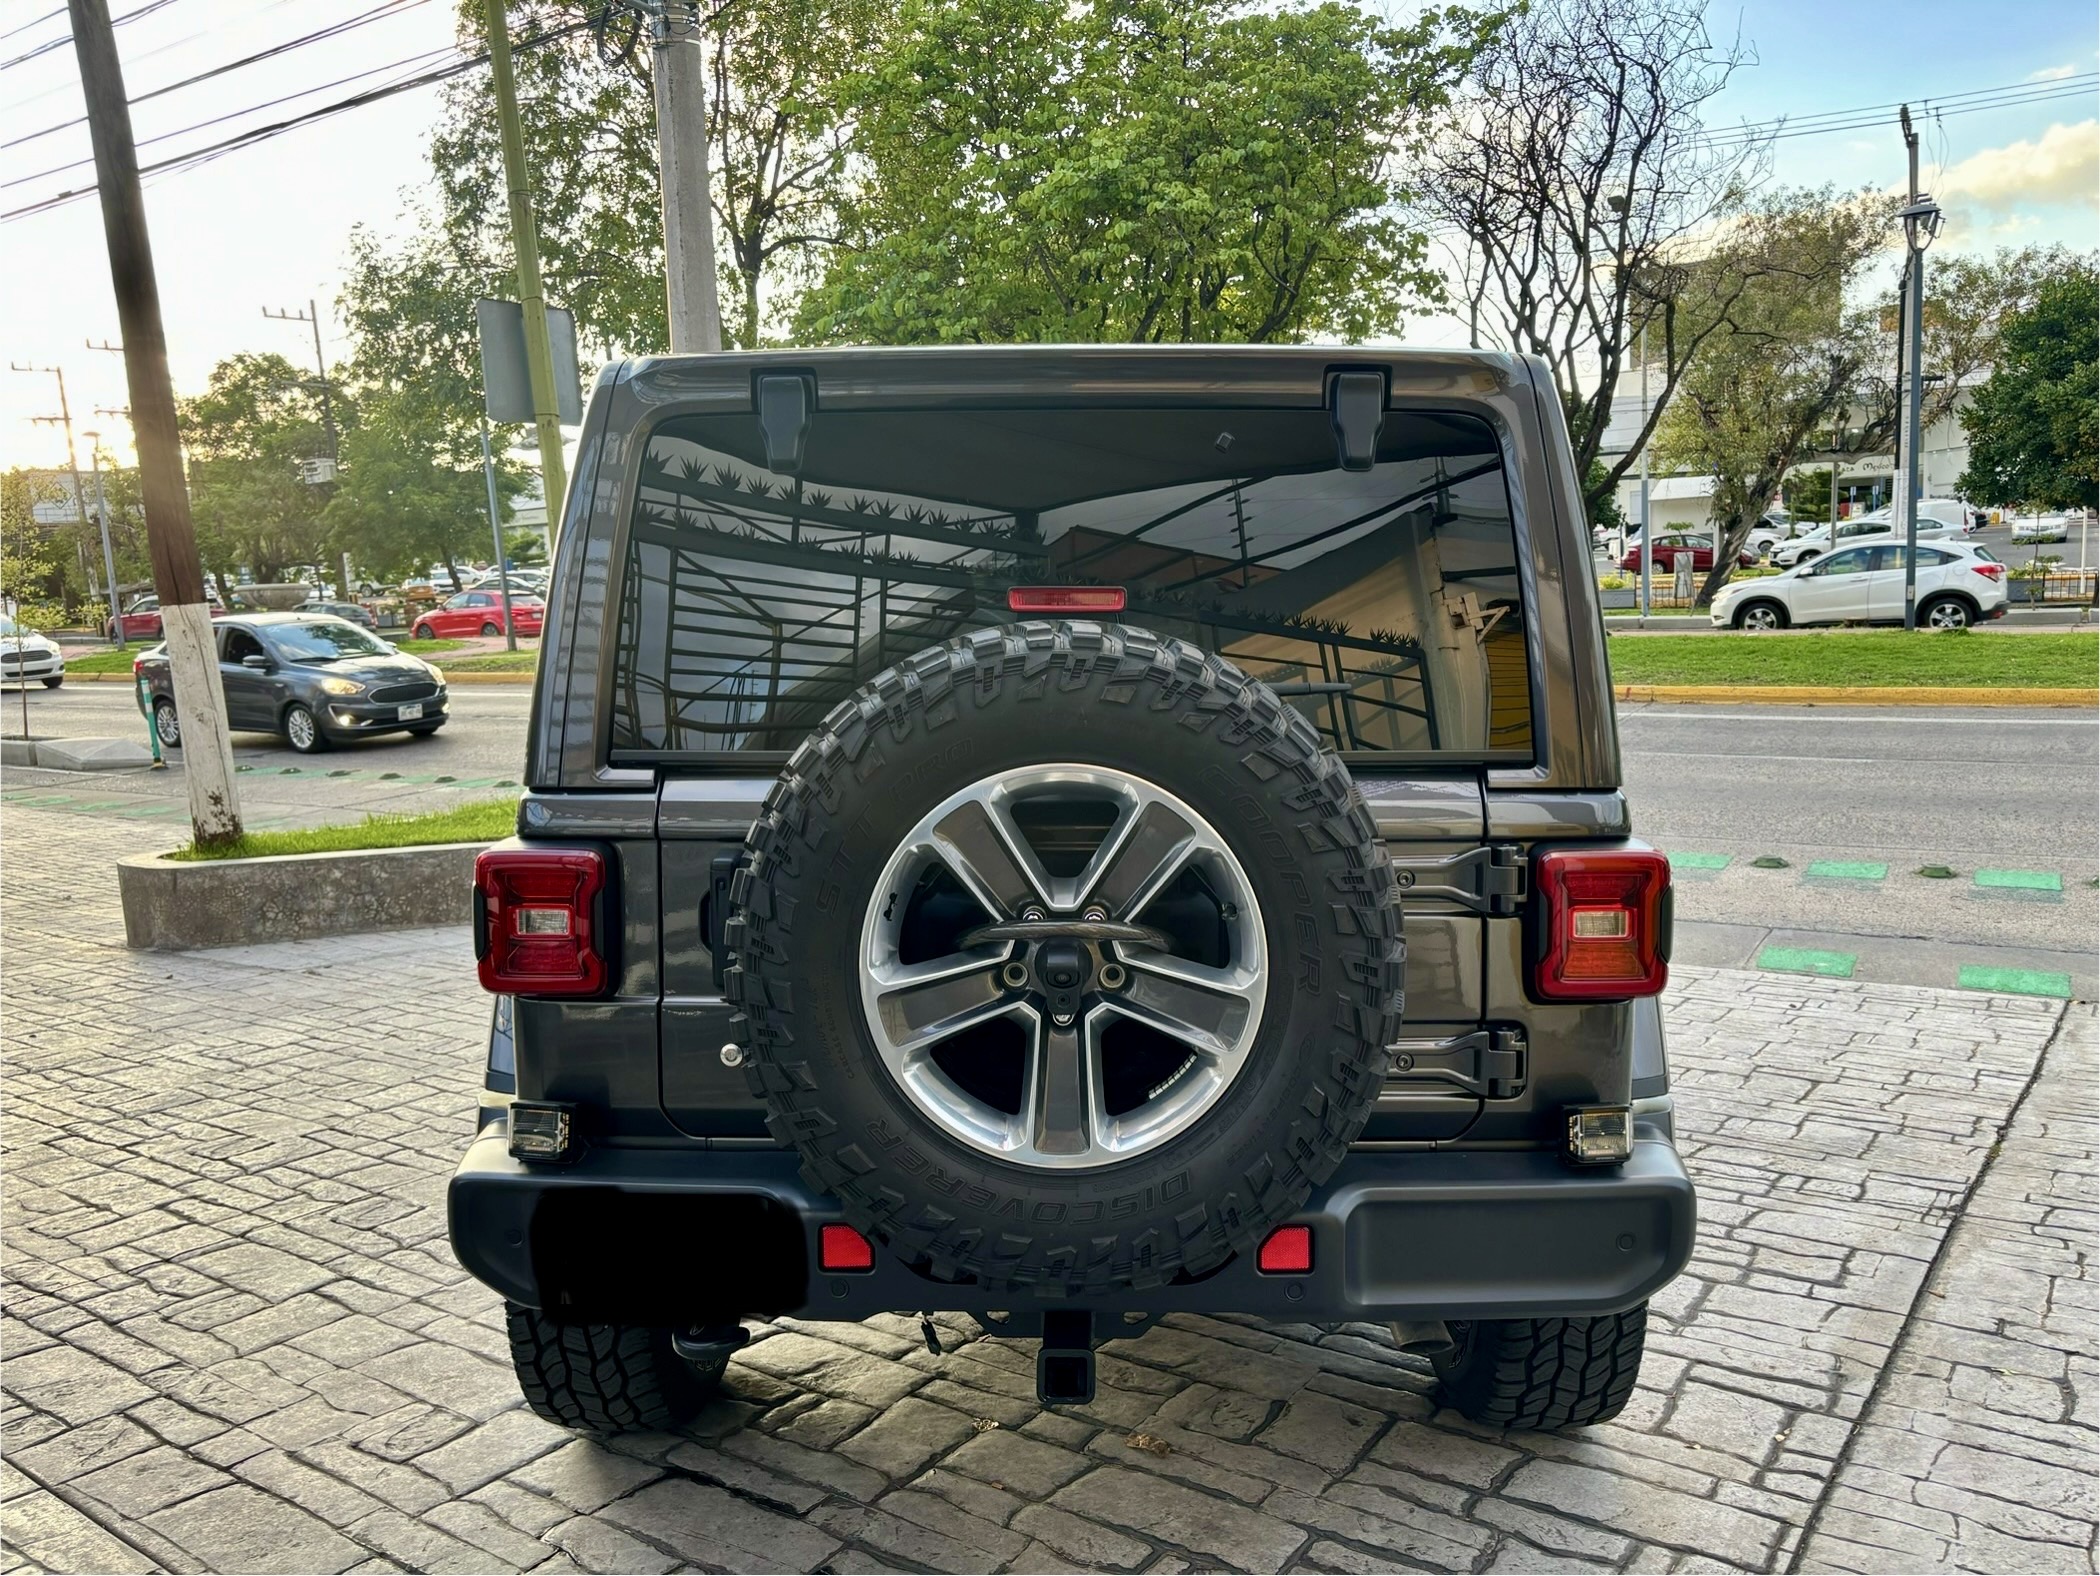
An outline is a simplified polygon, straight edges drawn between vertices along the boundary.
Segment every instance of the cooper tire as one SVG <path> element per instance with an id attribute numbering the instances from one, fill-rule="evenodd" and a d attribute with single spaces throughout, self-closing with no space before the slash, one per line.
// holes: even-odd
<path id="1" fill-rule="evenodd" d="M 1433 1358 L 1442 1402 L 1472 1421 L 1494 1427 L 1544 1431 L 1592 1425 L 1610 1420 L 1623 1409 L 1636 1383 L 1643 1352 L 1647 1304 L 1643 1303 L 1623 1313 L 1598 1317 L 1477 1322 L 1451 1326 L 1455 1344 L 1449 1353 Z"/>
<path id="2" fill-rule="evenodd" d="M 1202 1275 L 1252 1247 L 1336 1169 L 1375 1103 L 1399 1020 L 1403 961 L 1398 890 L 1385 848 L 1348 771 L 1301 715 L 1222 658 L 1145 630 L 1088 623 L 1033 623 L 972 633 L 887 670 L 825 718 L 792 755 L 750 834 L 748 859 L 732 885 L 726 984 L 748 1080 L 777 1140 L 798 1150 L 810 1183 L 836 1196 L 850 1222 L 934 1278 L 1060 1299 Z M 1261 915 L 1268 967 L 1244 1062 L 1192 1124 L 1133 1157 L 1065 1169 L 1015 1164 L 942 1130 L 884 1063 L 861 998 L 863 920 L 893 852 L 933 806 L 1003 773 L 1038 773 L 1047 762 L 1153 780 L 1217 832 L 1244 873 Z"/>
<path id="3" fill-rule="evenodd" d="M 537 1310 L 506 1303 L 508 1338 L 521 1393 L 532 1411 L 551 1424 L 596 1434 L 675 1428 L 695 1415 L 718 1383 L 727 1360 L 704 1371 L 679 1357 L 671 1346 L 671 1331 L 621 1325 L 556 1323 Z"/>

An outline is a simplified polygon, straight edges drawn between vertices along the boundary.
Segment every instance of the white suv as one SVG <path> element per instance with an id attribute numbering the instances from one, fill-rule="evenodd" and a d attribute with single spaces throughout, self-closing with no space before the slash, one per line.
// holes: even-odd
<path id="1" fill-rule="evenodd" d="M 1838 622 L 1902 622 L 1904 607 L 1904 544 L 1892 536 L 1841 546 L 1839 550 L 1771 577 L 1736 582 L 1724 588 L 1713 601 L 1710 612 L 1714 625 L 1757 631 Z M 1937 540 L 1917 547 L 1917 623 L 1928 629 L 1959 629 L 2004 615 L 2006 608 L 2005 566 L 1978 545 Z"/>

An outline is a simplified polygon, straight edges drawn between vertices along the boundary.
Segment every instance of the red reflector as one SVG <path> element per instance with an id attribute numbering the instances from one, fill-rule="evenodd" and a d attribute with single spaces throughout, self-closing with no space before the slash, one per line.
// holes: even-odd
<path id="1" fill-rule="evenodd" d="M 873 1249 L 867 1239 L 853 1227 L 843 1224 L 825 1224 L 820 1229 L 820 1267 L 826 1272 L 851 1272 L 872 1270 L 873 1265 Z"/>
<path id="2" fill-rule="evenodd" d="M 1258 1252 L 1258 1270 L 1265 1274 L 1304 1274 L 1310 1271 L 1312 1264 L 1312 1243 L 1310 1227 L 1305 1225 L 1290 1225 L 1276 1229 L 1265 1239 Z"/>
<path id="3" fill-rule="evenodd" d="M 1562 848 L 1541 853 L 1534 862 L 1544 946 L 1535 981 L 1535 994 L 1542 1000 L 1616 1000 L 1659 993 L 1666 984 L 1670 875 L 1667 857 L 1653 849 L 1582 850 Z"/>
<path id="4" fill-rule="evenodd" d="M 1120 612 L 1127 607 L 1127 591 L 1122 587 L 1078 586 L 1026 586 L 1009 588 L 1007 598 L 1010 610 L 1023 613 Z"/>
<path id="5" fill-rule="evenodd" d="M 600 943 L 598 907 L 605 880 L 603 856 L 593 849 L 509 848 L 485 850 L 476 860 L 476 947 L 480 980 L 487 991 L 527 996 L 589 996 L 603 992 L 609 971 Z"/>

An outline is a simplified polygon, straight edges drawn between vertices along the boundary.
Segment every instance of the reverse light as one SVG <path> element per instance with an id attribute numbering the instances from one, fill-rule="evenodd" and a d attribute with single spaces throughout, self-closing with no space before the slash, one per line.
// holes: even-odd
<path id="1" fill-rule="evenodd" d="M 819 1260 L 821 1269 L 830 1273 L 850 1273 L 871 1271 L 874 1263 L 872 1246 L 864 1236 L 849 1224 L 824 1224 L 820 1229 Z"/>
<path id="2" fill-rule="evenodd" d="M 1122 587 L 1090 586 L 1017 586 L 1008 588 L 1007 598 L 1010 611 L 1025 613 L 1119 612 L 1127 607 L 1127 590 Z"/>
<path id="3" fill-rule="evenodd" d="M 601 899 L 605 884 L 604 856 L 592 848 L 525 848 L 487 849 L 476 858 L 475 945 L 481 984 L 492 993 L 528 996 L 590 996 L 602 993 L 610 976 L 602 942 Z"/>
<path id="4" fill-rule="evenodd" d="M 565 1105 L 513 1101 L 509 1108 L 509 1152 L 513 1158 L 526 1161 L 561 1162 L 573 1159 L 574 1129 L 571 1108 Z"/>
<path id="5" fill-rule="evenodd" d="M 1310 1226 L 1305 1225 L 1287 1225 L 1276 1229 L 1264 1240 L 1258 1252 L 1257 1267 L 1260 1273 L 1274 1275 L 1293 1275 L 1310 1273 L 1312 1265 L 1312 1243 Z"/>
<path id="6" fill-rule="evenodd" d="M 1625 1106 L 1566 1107 L 1566 1129 L 1563 1151 L 1565 1160 L 1577 1165 L 1605 1165 L 1622 1163 L 1630 1157 L 1631 1147 L 1630 1109 Z"/>
<path id="7" fill-rule="evenodd" d="M 1533 862 L 1542 942 L 1533 993 L 1540 1000 L 1620 1000 L 1659 993 L 1665 987 L 1670 943 L 1670 876 L 1667 857 L 1652 848 L 1620 848 L 1603 851 L 1563 848 L 1540 853 Z"/>

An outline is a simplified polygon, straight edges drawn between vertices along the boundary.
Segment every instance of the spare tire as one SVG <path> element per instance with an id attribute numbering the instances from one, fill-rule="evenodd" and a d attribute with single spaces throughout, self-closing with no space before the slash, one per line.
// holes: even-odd
<path id="1" fill-rule="evenodd" d="M 848 1221 L 935 1279 L 1053 1299 L 1202 1275 L 1258 1242 L 1335 1170 L 1375 1103 L 1399 1019 L 1403 957 L 1398 889 L 1382 841 L 1349 772 L 1302 716 L 1224 659 L 1142 629 L 1071 621 L 980 630 L 891 667 L 834 710 L 792 755 L 752 829 L 726 922 L 727 982 L 748 1077 L 777 1140 L 798 1150 L 809 1181 L 836 1196 Z"/>

